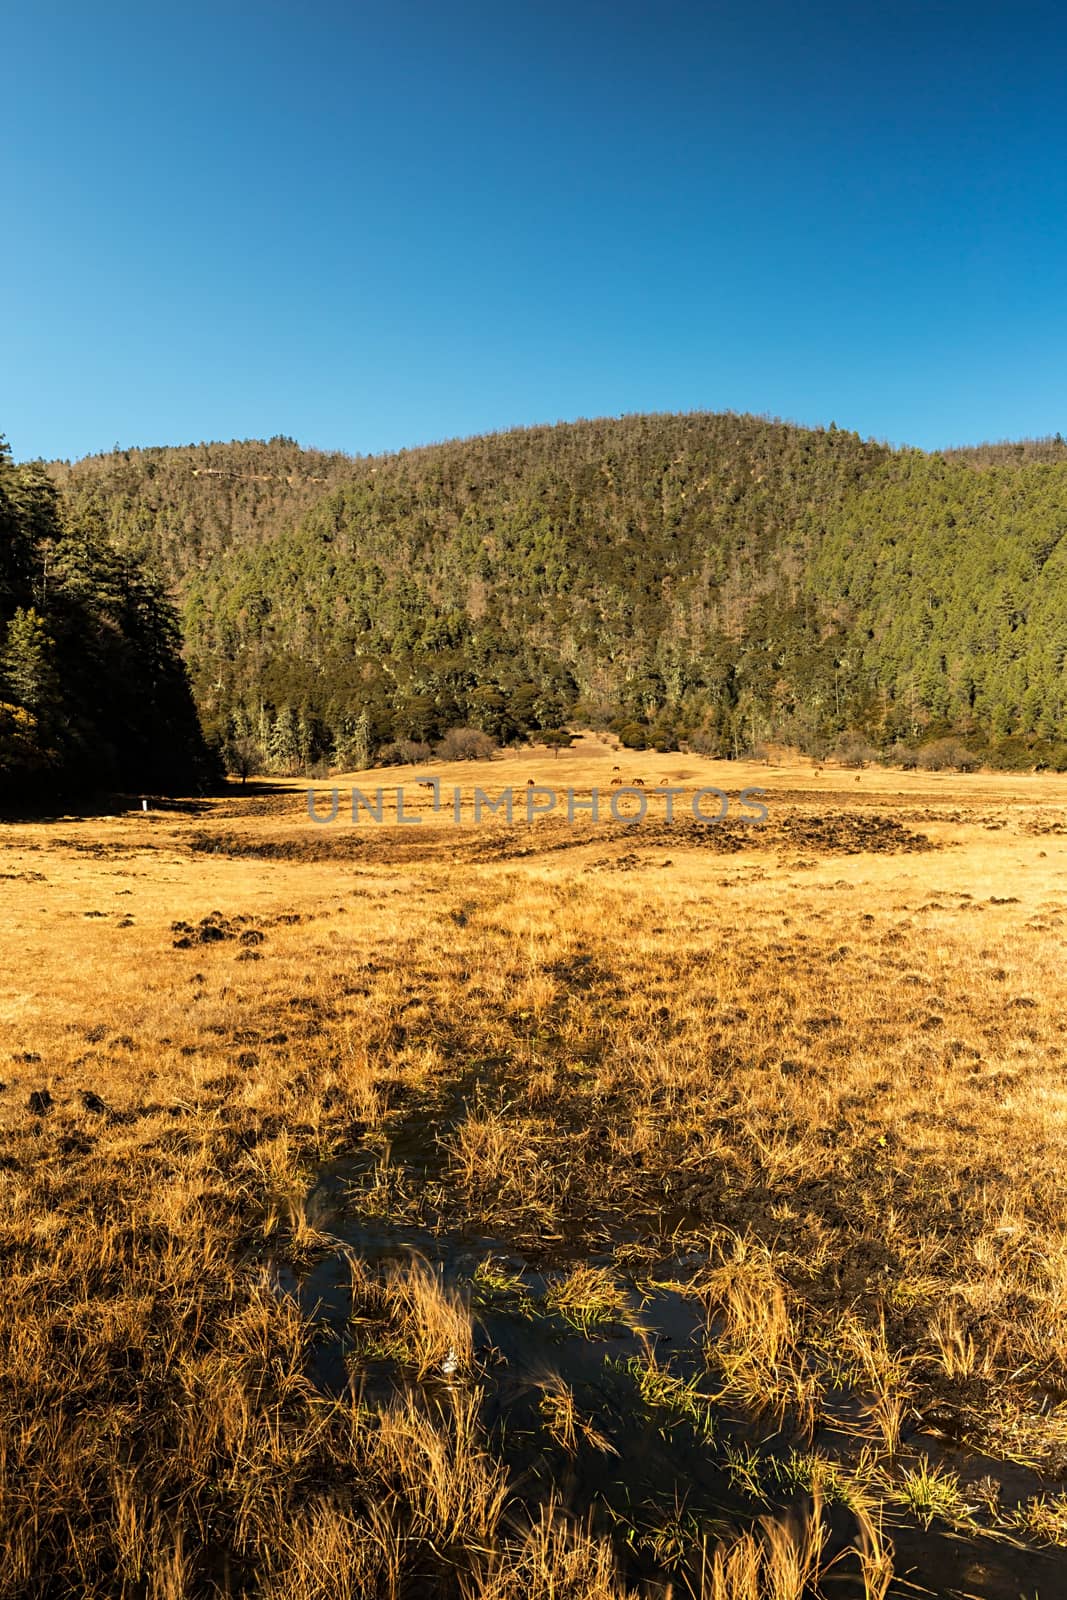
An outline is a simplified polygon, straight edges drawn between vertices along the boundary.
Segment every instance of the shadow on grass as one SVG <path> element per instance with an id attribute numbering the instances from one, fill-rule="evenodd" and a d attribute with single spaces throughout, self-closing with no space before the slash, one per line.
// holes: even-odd
<path id="1" fill-rule="evenodd" d="M 0 800 L 0 824 L 34 824 L 91 820 L 143 812 L 181 816 L 205 816 L 211 814 L 220 801 L 276 797 L 287 793 L 285 786 L 268 779 L 255 779 L 243 783 L 228 783 L 196 796 L 162 794 L 145 790 L 137 793 L 98 792 L 88 796 L 42 795 L 33 800 L 9 801 Z"/>

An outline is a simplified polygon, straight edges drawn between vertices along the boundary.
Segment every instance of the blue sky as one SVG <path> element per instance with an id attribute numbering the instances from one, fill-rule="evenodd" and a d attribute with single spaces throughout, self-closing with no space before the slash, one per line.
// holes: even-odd
<path id="1" fill-rule="evenodd" d="M 0 148 L 5 152 L 0 227 L 0 424 L 18 457 L 71 456 L 122 445 L 291 434 L 303 443 L 364 453 L 520 424 L 641 410 L 746 409 L 928 447 L 1067 430 L 1067 23 L 1055 5 L 715 4 L 389 0 L 390 4 L 83 4 L 0 0 Z"/>

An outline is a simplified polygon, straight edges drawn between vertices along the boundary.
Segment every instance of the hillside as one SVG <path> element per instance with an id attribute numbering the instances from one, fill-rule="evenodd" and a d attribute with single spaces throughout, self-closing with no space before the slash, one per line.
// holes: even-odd
<path id="1" fill-rule="evenodd" d="M 186 658 L 205 725 L 214 737 L 258 740 L 279 769 L 399 738 L 432 739 L 453 724 L 470 722 L 503 739 L 571 717 L 618 727 L 628 740 L 735 754 L 772 734 L 820 751 L 847 735 L 885 749 L 957 733 L 994 761 L 1023 764 L 1062 760 L 1067 690 L 1067 448 L 1060 439 L 939 454 L 893 450 L 839 430 L 807 430 L 751 416 L 695 414 L 629 417 L 534 428 L 366 459 L 301 451 L 291 440 L 124 452 L 50 468 L 77 515 L 100 517 L 114 539 L 151 561 L 174 591 L 182 613 Z"/>

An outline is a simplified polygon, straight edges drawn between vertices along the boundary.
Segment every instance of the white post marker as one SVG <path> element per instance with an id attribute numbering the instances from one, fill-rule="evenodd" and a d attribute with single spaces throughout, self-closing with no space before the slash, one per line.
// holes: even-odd
<path id="1" fill-rule="evenodd" d="M 147 799 L 142 799 L 142 808 L 143 812 L 147 812 L 148 808 L 148 804 Z"/>

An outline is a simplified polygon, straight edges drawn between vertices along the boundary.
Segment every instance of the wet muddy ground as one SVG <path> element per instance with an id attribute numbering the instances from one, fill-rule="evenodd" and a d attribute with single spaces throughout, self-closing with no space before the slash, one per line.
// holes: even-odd
<path id="1" fill-rule="evenodd" d="M 693 1286 L 708 1256 L 683 1244 L 700 1236 L 674 1217 L 675 1252 L 643 1258 L 640 1278 L 619 1265 L 627 1250 L 577 1256 L 562 1243 L 531 1253 L 471 1232 L 397 1225 L 360 1207 L 375 1158 L 367 1155 L 324 1165 L 304 1203 L 304 1219 L 323 1237 L 314 1261 L 302 1268 L 279 1264 L 274 1275 L 278 1294 L 291 1297 L 316 1329 L 312 1370 L 315 1384 L 334 1399 L 353 1391 L 366 1403 L 383 1404 L 414 1385 L 445 1405 L 465 1385 L 480 1393 L 480 1416 L 496 1452 L 507 1462 L 516 1499 L 533 1510 L 553 1491 L 592 1531 L 613 1536 L 626 1578 L 669 1596 L 696 1545 L 714 1544 L 757 1515 L 802 1516 L 811 1506 L 813 1461 L 822 1463 L 820 1489 L 830 1527 L 827 1600 L 862 1600 L 867 1592 L 851 1545 L 856 1531 L 849 1505 L 849 1477 L 863 1461 L 868 1398 L 847 1383 L 827 1395 L 814 1429 L 795 1430 L 786 1419 L 752 1414 L 716 1396 L 715 1327 Z M 1055 1600 L 1067 1591 L 1067 1553 L 1030 1548 L 993 1525 L 1059 1485 L 1034 1472 L 962 1447 L 926 1418 L 916 1416 L 904 1430 L 900 1449 L 880 1483 L 883 1531 L 894 1547 L 894 1574 L 886 1600 L 932 1595 L 947 1600 Z M 420 1375 L 367 1342 L 351 1263 L 358 1277 L 423 1267 L 473 1319 L 475 1360 L 469 1373 L 452 1375 L 448 1351 L 434 1370 Z M 956 1525 L 891 1504 L 891 1481 L 920 1477 L 930 1468 L 953 1477 L 963 1508 Z M 559 1309 L 552 1292 L 579 1263 L 611 1275 L 619 1296 L 613 1308 L 592 1314 Z M 388 1155 L 421 1179 L 433 1168 L 435 1141 L 408 1124 L 408 1132 Z M 553 1397 L 563 1385 L 578 1419 L 566 1441 L 552 1435 Z"/>

